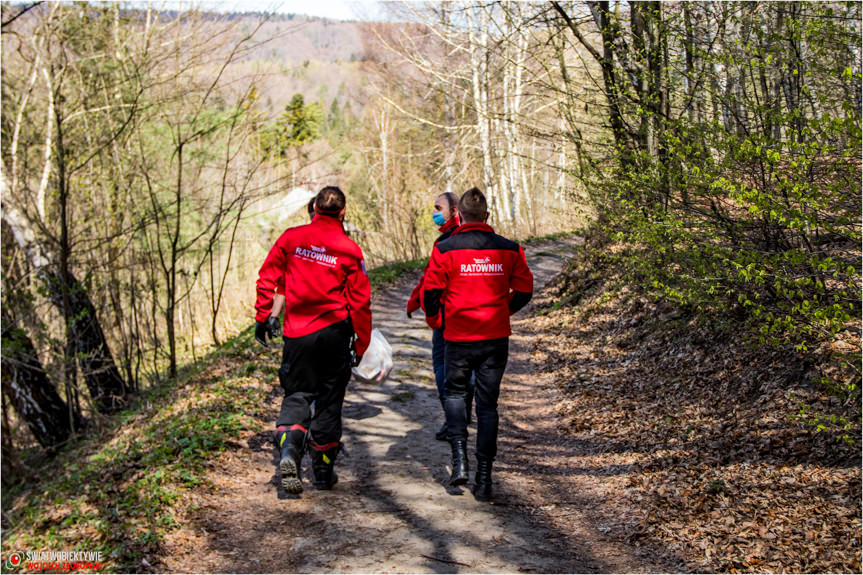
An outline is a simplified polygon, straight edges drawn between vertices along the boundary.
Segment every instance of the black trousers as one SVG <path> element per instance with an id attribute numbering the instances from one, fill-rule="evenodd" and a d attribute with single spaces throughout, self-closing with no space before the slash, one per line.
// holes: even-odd
<path id="1" fill-rule="evenodd" d="M 284 337 L 283 357 L 279 372 L 280 383 L 285 393 L 277 426 L 299 425 L 310 430 L 312 445 L 320 447 L 339 442 L 342 434 L 342 422 L 341 413 L 346 389 L 351 373 L 349 345 L 353 330 L 348 320 L 325 327 L 306 336 L 294 338 Z M 311 417 L 311 406 L 314 402 L 314 418 Z"/>
<path id="2" fill-rule="evenodd" d="M 471 342 L 458 342 L 446 341 L 445 352 L 445 366 L 446 390 L 445 408 L 449 442 L 467 437 L 465 398 L 471 375 L 475 375 L 475 396 L 477 428 L 477 457 L 493 460 L 497 452 L 497 440 L 499 419 L 497 409 L 501 381 L 507 364 L 509 337 Z"/>

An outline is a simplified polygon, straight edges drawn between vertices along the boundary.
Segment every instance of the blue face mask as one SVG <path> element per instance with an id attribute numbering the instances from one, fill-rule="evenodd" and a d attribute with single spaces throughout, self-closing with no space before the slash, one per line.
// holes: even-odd
<path id="1" fill-rule="evenodd" d="M 443 212 L 434 212 L 432 217 L 435 224 L 440 227 L 441 226 L 447 221 L 444 217 L 442 213 Z"/>

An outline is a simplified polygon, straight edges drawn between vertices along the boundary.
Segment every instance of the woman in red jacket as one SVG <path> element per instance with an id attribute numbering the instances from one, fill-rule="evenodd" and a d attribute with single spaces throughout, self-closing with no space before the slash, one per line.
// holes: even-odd
<path id="1" fill-rule="evenodd" d="M 342 430 L 341 411 L 346 388 L 351 374 L 351 341 L 356 334 L 355 351 L 358 360 L 369 346 L 371 331 L 370 288 L 361 248 L 344 233 L 345 197 L 338 187 L 324 187 L 316 197 L 314 217 L 312 223 L 287 229 L 273 246 L 259 272 L 256 309 L 256 339 L 266 343 L 274 296 L 277 292 L 285 294 L 285 309 L 283 329 L 284 345 L 279 378 L 285 394 L 277 424 L 277 440 L 280 450 L 281 481 L 286 493 L 301 493 L 300 468 L 307 433 L 309 437 L 315 488 L 330 489 L 336 482 L 333 465 L 340 448 Z M 311 417 L 311 403 L 315 403 L 315 415 Z"/>

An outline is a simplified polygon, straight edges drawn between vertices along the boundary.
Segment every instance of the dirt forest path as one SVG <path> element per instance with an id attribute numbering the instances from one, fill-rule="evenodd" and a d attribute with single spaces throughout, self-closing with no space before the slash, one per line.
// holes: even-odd
<path id="1" fill-rule="evenodd" d="M 606 503 L 592 494 L 591 482 L 602 478 L 554 473 L 554 458 L 574 456 L 560 444 L 548 404 L 553 394 L 533 375 L 529 355 L 529 338 L 518 325 L 533 313 L 531 305 L 515 317 L 509 366 L 502 385 L 499 457 L 495 465 L 495 503 L 477 503 L 468 489 L 448 487 L 450 452 L 448 444 L 433 438 L 443 418 L 431 371 L 431 333 L 420 316 L 407 320 L 403 308 L 415 277 L 405 279 L 373 294 L 373 321 L 394 347 L 395 366 L 389 380 L 380 385 L 351 383 L 346 397 L 343 441 L 347 450 L 338 461 L 339 484 L 330 492 L 315 491 L 308 480 L 309 459 L 304 459 L 304 491 L 300 497 L 286 496 L 278 486 L 276 450 L 271 445 L 271 427 L 250 434 L 245 444 L 221 455 L 208 475 L 211 486 L 195 498 L 188 524 L 166 542 L 160 568 L 178 572 L 315 572 L 510 573 L 661 572 L 671 569 L 635 548 L 603 535 L 608 532 L 594 511 Z M 539 291 L 559 270 L 578 240 L 566 239 L 528 247 L 528 258 Z M 271 421 L 276 418 L 281 396 L 274 388 L 269 408 Z M 471 425 L 469 446 L 472 469 L 475 427 Z"/>

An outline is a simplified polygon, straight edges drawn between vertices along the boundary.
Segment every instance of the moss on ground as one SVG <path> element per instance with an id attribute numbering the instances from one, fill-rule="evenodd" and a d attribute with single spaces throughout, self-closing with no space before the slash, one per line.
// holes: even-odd
<path id="1" fill-rule="evenodd" d="M 206 358 L 184 370 L 179 379 L 140 393 L 133 405 L 113 418 L 99 436 L 86 438 L 47 461 L 31 475 L 39 479 L 3 492 L 3 547 L 10 550 L 72 550 L 101 551 L 106 571 L 139 571 L 141 558 L 157 552 L 165 534 L 179 525 L 175 504 L 185 491 L 205 483 L 206 464 L 252 423 L 251 414 L 264 407 L 269 384 L 255 361 L 258 357 L 251 328 L 237 335 Z"/>

